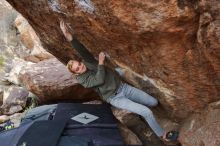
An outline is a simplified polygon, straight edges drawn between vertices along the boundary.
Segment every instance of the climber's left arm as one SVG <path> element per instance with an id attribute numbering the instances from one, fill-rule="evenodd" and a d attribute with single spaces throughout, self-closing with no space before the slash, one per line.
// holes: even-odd
<path id="1" fill-rule="evenodd" d="M 60 21 L 60 27 L 64 35 L 67 40 L 67 41 L 71 42 L 71 43 L 73 47 L 79 54 L 82 59 L 86 62 L 93 63 L 91 64 L 98 65 L 98 62 L 94 57 L 91 52 L 89 52 L 87 48 L 81 43 L 72 35 L 64 22 L 65 21 Z"/>

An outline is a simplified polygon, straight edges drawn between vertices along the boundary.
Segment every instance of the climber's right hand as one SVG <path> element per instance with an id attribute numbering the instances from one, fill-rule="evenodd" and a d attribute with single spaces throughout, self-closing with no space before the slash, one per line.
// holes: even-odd
<path id="1" fill-rule="evenodd" d="M 67 40 L 67 41 L 71 42 L 73 39 L 73 37 L 66 25 L 63 20 L 60 21 L 60 25 L 61 31 L 62 31 L 64 35 Z"/>

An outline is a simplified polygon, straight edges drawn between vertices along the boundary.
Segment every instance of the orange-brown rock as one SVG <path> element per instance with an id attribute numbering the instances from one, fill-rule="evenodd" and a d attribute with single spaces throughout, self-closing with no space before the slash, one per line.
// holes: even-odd
<path id="1" fill-rule="evenodd" d="M 207 108 L 200 113 L 194 114 L 188 118 L 186 122 L 183 125 L 181 129 L 180 142 L 181 142 L 183 146 L 219 146 L 220 144 L 220 129 L 219 125 L 220 121 L 220 115 L 219 117 L 220 111 L 220 101 L 219 101 L 209 105 L 208 108 Z"/>
<path id="2" fill-rule="evenodd" d="M 192 1 L 188 0 L 166 0 L 162 1 L 150 0 L 146 1 L 140 0 L 122 0 L 118 1 L 110 0 L 75 0 L 71 1 L 63 0 L 18 0 L 7 0 L 10 4 L 26 18 L 32 26 L 40 38 L 44 47 L 51 53 L 64 63 L 75 57 L 73 50 L 64 38 L 59 28 L 59 20 L 62 19 L 71 27 L 74 33 L 83 44 L 90 49 L 90 51 L 96 55 L 101 51 L 106 51 L 116 63 L 128 69 L 130 77 L 126 79 L 136 83 L 141 88 L 155 96 L 159 99 L 163 107 L 172 115 L 176 117 L 184 118 L 190 113 L 201 109 L 209 103 L 219 99 L 220 83 L 220 26 L 219 0 L 213 0 Z"/>

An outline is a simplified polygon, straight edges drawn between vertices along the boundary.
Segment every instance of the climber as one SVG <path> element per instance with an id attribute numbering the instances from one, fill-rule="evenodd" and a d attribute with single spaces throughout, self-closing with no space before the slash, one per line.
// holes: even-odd
<path id="1" fill-rule="evenodd" d="M 79 54 L 83 61 L 71 60 L 68 62 L 67 67 L 70 72 L 74 74 L 79 84 L 80 84 L 86 88 L 91 88 L 95 89 L 105 102 L 109 103 L 113 106 L 118 108 L 127 110 L 134 113 L 141 115 L 147 122 L 156 135 L 164 141 L 177 142 L 178 135 L 178 131 L 173 131 L 165 132 L 158 123 L 154 117 L 153 112 L 147 107 L 152 107 L 157 106 L 158 102 L 155 98 L 140 90 L 125 83 L 123 83 L 119 76 L 115 71 L 104 65 L 105 59 L 105 53 L 99 53 L 98 61 L 94 58 L 92 54 L 71 34 L 69 29 L 63 21 L 60 21 L 60 27 L 67 41 L 71 42 L 72 46 Z"/>

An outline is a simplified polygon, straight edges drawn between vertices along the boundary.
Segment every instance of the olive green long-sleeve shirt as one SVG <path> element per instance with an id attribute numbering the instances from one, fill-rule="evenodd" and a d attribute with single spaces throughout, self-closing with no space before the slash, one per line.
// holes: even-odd
<path id="1" fill-rule="evenodd" d="M 117 73 L 111 69 L 103 65 L 98 65 L 98 62 L 93 56 L 78 40 L 74 38 L 71 43 L 72 43 L 73 48 L 78 52 L 80 56 L 83 60 L 87 68 L 87 71 L 84 73 L 76 76 L 77 81 L 83 86 L 86 88 L 92 88 L 96 90 L 103 99 L 104 100 L 105 100 L 114 94 L 117 90 L 121 83 L 121 80 Z"/>

